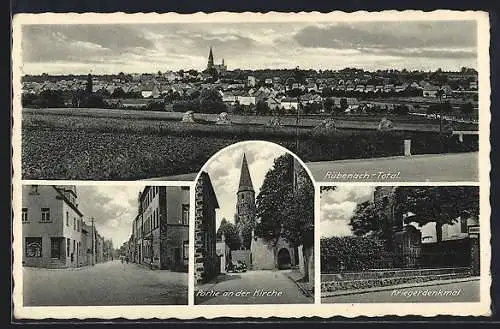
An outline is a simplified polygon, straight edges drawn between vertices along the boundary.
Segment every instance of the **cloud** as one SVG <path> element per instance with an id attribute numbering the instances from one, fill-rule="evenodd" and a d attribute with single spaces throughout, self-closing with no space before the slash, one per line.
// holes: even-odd
<path id="1" fill-rule="evenodd" d="M 208 161 L 202 170 L 207 172 L 210 176 L 220 207 L 217 214 L 217 227 L 222 219 L 224 218 L 233 223 L 236 209 L 236 197 L 240 176 L 243 154 L 246 154 L 250 174 L 255 192 L 255 198 L 259 193 L 261 188 L 266 174 L 274 165 L 274 159 L 286 153 L 282 147 L 271 143 L 263 142 L 250 142 L 236 147 L 232 146 L 222 150 Z"/>
<path id="2" fill-rule="evenodd" d="M 119 247 L 121 244 L 129 239 L 132 229 L 132 223 L 137 214 L 137 199 L 138 193 L 144 189 L 144 186 L 109 186 L 78 186 L 77 189 L 79 208 L 82 212 L 87 225 L 91 225 L 91 218 L 94 218 L 94 224 L 99 233 L 106 239 L 112 239 L 115 248 Z"/>
<path id="3" fill-rule="evenodd" d="M 327 26 L 307 26 L 295 35 L 294 39 L 302 46 L 316 48 L 338 48 L 359 49 L 370 48 L 389 49 L 422 48 L 434 47 L 449 48 L 476 47 L 476 21 L 423 21 L 419 22 L 365 22 L 334 24 Z"/>
<path id="4" fill-rule="evenodd" d="M 205 69 L 209 47 L 213 47 L 215 62 L 219 63 L 223 58 L 230 69 L 293 68 L 297 66 L 316 69 L 337 69 L 354 66 L 370 70 L 379 68 L 436 69 L 458 69 L 463 66 L 476 67 L 476 23 L 472 21 L 443 21 L 413 22 L 404 21 L 400 22 L 363 22 L 341 23 L 274 22 L 230 24 L 226 23 L 152 24 L 29 25 L 22 27 L 23 67 L 24 74 L 57 73 L 84 73 L 151 72 L 194 68 L 200 70 Z"/>
<path id="5" fill-rule="evenodd" d="M 363 202 L 373 199 L 374 186 L 340 186 L 333 190 L 326 190 L 321 192 L 320 203 L 320 227 L 321 237 L 344 236 L 353 235 L 349 224 L 357 205 Z"/>

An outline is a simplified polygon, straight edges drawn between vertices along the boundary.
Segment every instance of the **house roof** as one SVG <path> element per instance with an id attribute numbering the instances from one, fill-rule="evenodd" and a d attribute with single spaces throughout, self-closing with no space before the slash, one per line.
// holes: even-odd
<path id="1" fill-rule="evenodd" d="M 55 186 L 52 186 L 57 192 L 62 199 L 80 216 L 83 217 L 83 215 L 79 209 L 71 202 L 59 188 Z"/>

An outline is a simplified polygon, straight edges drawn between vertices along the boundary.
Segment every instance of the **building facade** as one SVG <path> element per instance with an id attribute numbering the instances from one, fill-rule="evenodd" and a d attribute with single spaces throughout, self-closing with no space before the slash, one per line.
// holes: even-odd
<path id="1" fill-rule="evenodd" d="M 130 241 L 133 261 L 153 268 L 177 271 L 187 271 L 189 254 L 188 230 L 189 226 L 189 187 L 147 186 L 139 196 L 138 214 L 133 222 L 133 233 Z"/>
<path id="2" fill-rule="evenodd" d="M 201 172 L 195 186 L 195 253 L 194 257 L 195 261 L 195 280 L 196 284 L 207 282 L 219 274 L 220 265 L 216 247 L 216 210 L 219 206 L 215 192 L 209 175 L 205 172 Z"/>
<path id="3" fill-rule="evenodd" d="M 57 268 L 77 267 L 83 265 L 85 261 L 85 253 L 86 249 L 82 243 L 82 231 L 83 215 L 78 208 L 76 186 L 27 185 L 23 187 L 22 215 L 23 249 L 23 265 L 36 267 Z"/>

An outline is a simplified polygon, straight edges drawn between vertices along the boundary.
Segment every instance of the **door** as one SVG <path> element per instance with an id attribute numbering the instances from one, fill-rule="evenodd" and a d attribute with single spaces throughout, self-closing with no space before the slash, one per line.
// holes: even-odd
<path id="1" fill-rule="evenodd" d="M 62 239 L 60 238 L 51 238 L 51 258 L 56 259 L 60 259 L 61 257 L 61 245 Z"/>
<path id="2" fill-rule="evenodd" d="M 277 256 L 278 256 L 278 269 L 289 269 L 291 266 L 291 257 L 289 252 L 288 249 L 284 248 L 283 248 L 281 249 L 280 249 Z"/>
<path id="3" fill-rule="evenodd" d="M 182 258 L 181 252 L 181 248 L 175 248 L 174 251 L 174 268 L 175 268 L 179 267 L 182 263 L 182 261 L 181 256 Z"/>

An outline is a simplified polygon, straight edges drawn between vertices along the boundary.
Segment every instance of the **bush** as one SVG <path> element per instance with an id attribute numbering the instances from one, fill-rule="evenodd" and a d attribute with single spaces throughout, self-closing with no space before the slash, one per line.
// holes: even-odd
<path id="1" fill-rule="evenodd" d="M 384 253 L 384 245 L 382 240 L 370 237 L 350 237 L 338 237 L 324 238 L 320 240 L 321 270 L 322 273 L 337 273 L 341 271 L 360 271 L 377 268 L 387 267 L 383 265 L 385 262 L 383 258 Z"/>

